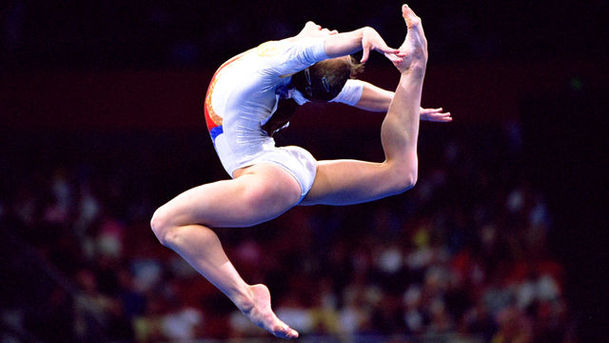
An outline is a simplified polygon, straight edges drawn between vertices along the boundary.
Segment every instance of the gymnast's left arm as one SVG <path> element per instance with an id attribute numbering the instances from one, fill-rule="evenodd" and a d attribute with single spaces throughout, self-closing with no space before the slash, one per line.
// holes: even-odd
<path id="1" fill-rule="evenodd" d="M 352 106 L 365 110 L 375 112 L 386 112 L 394 96 L 394 92 L 383 89 L 365 81 L 358 81 L 361 85 L 362 89 L 361 96 L 358 102 Z M 443 108 L 421 108 L 420 118 L 421 120 L 437 122 L 448 122 L 452 121 L 451 112 L 443 112 Z"/>

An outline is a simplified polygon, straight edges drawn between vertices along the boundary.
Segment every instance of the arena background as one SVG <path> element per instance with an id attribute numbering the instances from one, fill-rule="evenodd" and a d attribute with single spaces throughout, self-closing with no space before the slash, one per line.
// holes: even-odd
<path id="1" fill-rule="evenodd" d="M 606 159 L 607 71 L 607 1 L 575 2 L 410 1 L 409 5 L 423 18 L 430 54 L 422 106 L 442 106 L 454 114 L 452 124 L 422 123 L 420 138 L 420 173 L 418 185 L 411 192 L 370 204 L 340 208 L 328 207 L 296 208 L 275 221 L 250 229 L 218 230 L 228 252 L 248 282 L 267 282 L 280 315 L 303 332 L 303 341 L 482 342 L 600 342 L 606 339 L 604 275 L 607 269 Z M 76 2 L 9 1 L 0 5 L 0 125 L 1 333 L 3 342 L 141 342 L 238 339 L 270 342 L 270 336 L 246 325 L 223 296 L 156 242 L 147 222 L 155 208 L 186 188 L 225 177 L 205 130 L 200 106 L 203 94 L 216 67 L 229 57 L 264 41 L 294 35 L 307 20 L 343 31 L 367 25 L 376 28 L 391 46 L 399 45 L 405 35 L 397 1 L 311 1 L 299 3 L 262 1 Z M 279 135 L 279 143 L 303 145 L 320 159 L 337 158 L 382 159 L 378 135 L 381 116 L 338 106 L 308 105 L 299 110 L 289 129 Z M 391 90 L 399 77 L 383 58 L 374 55 L 362 77 Z"/>

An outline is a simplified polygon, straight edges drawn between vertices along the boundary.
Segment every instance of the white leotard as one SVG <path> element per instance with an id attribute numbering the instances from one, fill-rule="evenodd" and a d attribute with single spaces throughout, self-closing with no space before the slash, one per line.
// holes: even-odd
<path id="1" fill-rule="evenodd" d="M 275 92 L 278 87 L 287 85 L 290 81 L 289 75 L 300 71 L 318 62 L 328 58 L 324 50 L 324 40 L 317 38 L 292 38 L 286 40 L 266 42 L 228 61 L 218 69 L 211 82 L 205 100 L 205 111 L 207 124 L 217 153 L 226 171 L 232 176 L 235 170 L 263 162 L 268 162 L 280 165 L 296 178 L 300 185 L 303 198 L 312 185 L 316 171 L 316 160 L 304 149 L 297 147 L 276 148 L 274 139 L 260 127 L 271 117 L 276 108 L 278 97 Z M 341 93 L 335 100 L 352 104 L 358 102 L 361 95 L 361 85 L 354 82 L 345 88 L 345 94 Z"/>

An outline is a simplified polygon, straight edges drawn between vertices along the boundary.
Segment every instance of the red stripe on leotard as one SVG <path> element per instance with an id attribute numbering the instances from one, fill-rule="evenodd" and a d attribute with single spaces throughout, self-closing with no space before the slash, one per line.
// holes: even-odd
<path id="1" fill-rule="evenodd" d="M 204 106 L 204 114 L 207 127 L 209 132 L 214 128 L 222 125 L 222 118 L 216 114 L 212 106 L 211 102 L 211 98 L 215 85 L 217 81 L 217 77 L 221 70 L 230 64 L 238 60 L 244 54 L 241 54 L 234 57 L 222 64 L 219 68 L 214 74 L 210 82 L 205 98 L 203 108 Z"/>

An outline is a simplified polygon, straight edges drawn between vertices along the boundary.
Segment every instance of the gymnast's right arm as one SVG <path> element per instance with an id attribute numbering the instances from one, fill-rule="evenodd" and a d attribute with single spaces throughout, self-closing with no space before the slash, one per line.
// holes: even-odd
<path id="1" fill-rule="evenodd" d="M 357 52 L 363 50 L 361 62 L 365 63 L 368 58 L 370 50 L 375 50 L 380 53 L 387 54 L 393 54 L 399 56 L 399 50 L 397 49 L 390 48 L 376 30 L 370 27 L 364 27 L 353 31 L 331 35 L 328 36 L 325 41 L 325 51 L 329 58 L 332 58 L 349 55 Z"/>

